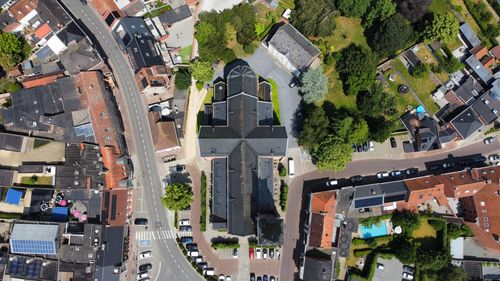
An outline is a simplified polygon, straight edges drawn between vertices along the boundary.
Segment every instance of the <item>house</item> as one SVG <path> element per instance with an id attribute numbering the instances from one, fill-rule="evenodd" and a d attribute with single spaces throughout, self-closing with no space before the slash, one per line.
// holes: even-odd
<path id="1" fill-rule="evenodd" d="M 163 120 L 165 119 L 160 112 L 156 111 L 149 111 L 148 114 L 148 119 L 155 148 L 155 151 L 158 153 L 166 152 L 180 148 L 180 143 L 178 138 L 177 133 L 176 125 L 174 120 Z"/>
<path id="2" fill-rule="evenodd" d="M 92 4 L 100 16 L 104 19 L 107 25 L 111 27 L 114 23 L 117 20 L 125 16 L 124 12 L 117 6 L 117 2 L 123 2 L 122 0 L 118 1 L 112 0 L 91 0 L 90 2 L 91 6 Z"/>
<path id="3" fill-rule="evenodd" d="M 491 70 L 484 66 L 478 58 L 473 54 L 468 57 L 465 61 L 465 63 L 468 69 L 475 78 L 481 83 L 485 86 L 486 86 L 493 82 L 494 78 L 492 74 Z"/>
<path id="4" fill-rule="evenodd" d="M 500 79 L 496 79 L 491 89 L 479 98 L 472 104 L 472 108 L 477 112 L 481 120 L 485 124 L 490 124 L 497 119 L 500 111 Z"/>
<path id="5" fill-rule="evenodd" d="M 388 211 L 396 209 L 396 203 L 404 201 L 407 197 L 408 191 L 403 181 L 395 181 L 393 182 L 381 183 L 365 185 L 356 187 L 351 204 L 351 209 L 357 210 L 361 209 L 365 210 L 377 207 L 381 207 L 383 210 Z"/>
<path id="6" fill-rule="evenodd" d="M 480 118 L 478 114 L 473 107 L 469 107 L 462 112 L 449 122 L 450 126 L 458 133 L 458 135 L 461 139 L 465 139 L 471 136 L 475 133 L 485 125 L 487 125 Z"/>
<path id="7" fill-rule="evenodd" d="M 97 258 L 95 262 L 95 272 L 93 280 L 98 281 L 117 281 L 124 280 L 127 273 L 127 253 L 123 251 L 128 247 L 125 247 L 127 236 L 128 228 L 121 226 L 112 226 L 102 228 L 101 244 L 106 246 L 104 247 L 99 247 L 97 251 Z"/>
<path id="8" fill-rule="evenodd" d="M 169 11 L 153 19 L 153 21 L 159 30 L 161 38 L 160 41 L 166 43 L 167 47 L 172 48 L 184 48 L 192 45 L 193 43 L 195 30 L 194 28 L 195 20 L 188 5 L 184 5 Z"/>
<path id="9" fill-rule="evenodd" d="M 304 262 L 304 269 L 303 276 L 300 280 L 315 281 L 331 281 L 334 275 L 333 270 L 333 260 L 329 257 L 324 257 L 306 256 Z"/>
<path id="10" fill-rule="evenodd" d="M 230 234 L 245 236 L 255 233 L 255 227 L 254 220 L 258 214 L 275 214 L 273 172 L 273 158 L 286 156 L 287 146 L 287 134 L 284 126 L 263 125 L 260 121 L 266 119 L 266 114 L 272 114 L 272 104 L 270 113 L 261 114 L 269 102 L 258 100 L 258 81 L 256 75 L 248 65 L 238 65 L 231 69 L 225 81 L 217 83 L 214 92 L 214 100 L 209 118 L 212 122 L 208 125 L 201 125 L 199 133 L 199 143 L 201 156 L 212 160 L 212 209 L 211 220 L 215 229 L 227 229 Z"/>
<path id="11" fill-rule="evenodd" d="M 3 11 L 7 10 L 10 7 L 18 0 L 0 0 L 0 9 Z"/>
<path id="12" fill-rule="evenodd" d="M 123 7 L 118 7 L 128 16 L 143 16 L 147 11 L 147 10 L 142 0 L 138 0 L 132 1 L 126 0 L 124 1 L 119 1 L 121 2 L 128 3 L 127 5 Z"/>
<path id="13" fill-rule="evenodd" d="M 299 76 L 301 72 L 319 61 L 319 56 L 320 52 L 318 48 L 312 44 L 309 40 L 293 27 L 291 24 L 287 23 L 277 27 L 276 31 L 268 36 L 265 43 L 270 53 L 292 73 L 296 76 Z"/>
<path id="14" fill-rule="evenodd" d="M 97 248 L 102 244 L 98 242 L 101 240 L 102 225 L 97 224 L 79 223 L 68 223 L 65 228 L 64 233 L 62 233 L 59 259 L 62 261 L 80 264 L 87 264 L 94 263 L 97 257 L 96 254 Z"/>
<path id="15" fill-rule="evenodd" d="M 0 132 L 0 150 L 4 150 L 16 152 L 21 152 L 26 145 L 25 143 L 27 139 L 22 136 L 3 132 Z"/>
<path id="16" fill-rule="evenodd" d="M 59 248 L 59 240 L 60 226 L 56 224 L 43 224 L 15 223 L 12 229 L 9 242 L 10 244 L 10 252 L 15 254 L 32 255 L 38 255 L 53 256 L 57 255 Z"/>
<path id="17" fill-rule="evenodd" d="M 428 177 L 423 177 L 406 180 L 404 183 L 408 190 L 408 195 L 405 201 L 398 203 L 398 209 L 422 210 L 422 208 L 426 208 L 427 203 L 435 200 L 440 206 L 444 206 L 449 209 L 448 201 L 444 193 L 444 184 L 439 181 L 435 177 L 427 176 Z"/>
<path id="18" fill-rule="evenodd" d="M 140 35 L 144 37 L 148 37 L 152 35 L 151 34 L 146 24 L 142 18 L 138 17 L 126 17 L 118 20 L 111 26 L 111 30 L 114 37 L 120 47 L 124 50 L 127 48 L 134 37 L 134 35 Z"/>
<path id="19" fill-rule="evenodd" d="M 4 275 L 7 276 L 8 280 L 58 280 L 58 274 L 59 262 L 57 259 L 28 256 L 17 255 L 11 254 L 8 258 L 6 267 Z"/>
<path id="20" fill-rule="evenodd" d="M 464 43 L 464 45 L 471 49 L 481 44 L 480 40 L 472 29 L 468 23 L 464 23 L 460 25 L 459 30 L 459 37 Z"/>
<path id="21" fill-rule="evenodd" d="M 326 191 L 311 194 L 309 210 L 309 222 L 310 230 L 308 236 L 308 246 L 318 248 L 331 248 L 334 237 L 334 219 L 335 215 L 336 193 L 335 191 Z"/>

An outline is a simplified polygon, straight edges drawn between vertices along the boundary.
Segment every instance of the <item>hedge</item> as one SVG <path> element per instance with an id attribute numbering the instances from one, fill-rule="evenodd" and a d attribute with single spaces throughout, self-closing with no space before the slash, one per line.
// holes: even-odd
<path id="1" fill-rule="evenodd" d="M 205 174 L 203 170 L 201 174 L 200 187 L 200 203 L 201 207 L 200 214 L 200 229 L 202 232 L 206 231 L 206 226 L 207 208 L 206 204 L 207 184 L 207 179 Z"/>
<path id="2" fill-rule="evenodd" d="M 489 48 L 498 44 L 496 37 L 499 33 L 499 24 L 494 25 L 489 22 L 493 16 L 489 10 L 486 3 L 482 2 L 474 2 L 471 0 L 463 0 L 469 12 L 477 23 L 481 30 L 483 40 Z"/>
<path id="3" fill-rule="evenodd" d="M 358 257 L 362 257 L 367 255 L 374 251 L 373 249 L 356 249 L 358 250 L 354 250 L 354 256 L 358 258 Z"/>
<path id="4" fill-rule="evenodd" d="M 212 248 L 217 249 L 233 249 L 238 248 L 240 247 L 239 243 L 231 241 L 232 242 L 216 242 L 212 243 Z"/>
<path id="5" fill-rule="evenodd" d="M 288 186 L 286 183 L 282 183 L 281 185 L 280 196 L 280 206 L 282 211 L 284 212 L 286 211 L 287 203 L 288 190 Z"/>
<path id="6" fill-rule="evenodd" d="M 3 219 L 20 219 L 22 216 L 22 214 L 14 213 L 8 213 L 0 212 L 0 218 Z"/>
<path id="7" fill-rule="evenodd" d="M 383 220 L 388 219 L 389 219 L 393 216 L 390 214 L 386 214 L 384 215 L 372 217 L 363 218 L 359 220 L 359 223 L 364 226 L 368 227 L 372 225 L 376 225 L 377 224 Z"/>

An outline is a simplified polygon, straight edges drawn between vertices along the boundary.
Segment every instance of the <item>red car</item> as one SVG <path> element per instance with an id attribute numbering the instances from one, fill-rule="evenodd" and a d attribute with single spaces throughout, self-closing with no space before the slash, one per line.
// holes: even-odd
<path id="1" fill-rule="evenodd" d="M 254 259 L 254 248 L 249 248 L 249 257 L 250 259 Z"/>

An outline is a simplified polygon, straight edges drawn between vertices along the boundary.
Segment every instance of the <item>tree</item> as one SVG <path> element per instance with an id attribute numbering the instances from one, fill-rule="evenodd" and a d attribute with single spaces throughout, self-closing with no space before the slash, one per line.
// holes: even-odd
<path id="1" fill-rule="evenodd" d="M 194 79 L 205 82 L 207 81 L 211 81 L 213 78 L 213 70 L 210 62 L 206 61 L 203 61 L 197 60 L 191 63 L 190 64 L 190 70 Z"/>
<path id="2" fill-rule="evenodd" d="M 191 78 L 191 74 L 188 68 L 186 68 L 182 67 L 184 68 L 179 68 L 179 69 L 176 74 L 175 79 L 175 84 L 176 88 L 180 90 L 184 90 L 188 89 L 191 85 L 192 81 Z"/>
<path id="3" fill-rule="evenodd" d="M 443 70 L 450 74 L 455 72 L 463 68 L 463 64 L 455 57 L 449 57 L 443 61 L 441 65 Z"/>
<path id="4" fill-rule="evenodd" d="M 404 236 L 400 236 L 392 241 L 392 248 L 396 256 L 402 263 L 407 264 L 414 264 L 417 259 L 417 251 L 420 245 L 421 244 L 413 239 L 414 238 Z"/>
<path id="5" fill-rule="evenodd" d="M 430 70 L 428 65 L 424 63 L 421 63 L 416 66 L 411 68 L 410 73 L 413 77 L 420 78 L 428 77 Z"/>
<path id="6" fill-rule="evenodd" d="M 360 91 L 370 89 L 375 77 L 375 61 L 370 50 L 354 44 L 350 44 L 349 46 L 341 50 L 339 59 L 336 64 L 336 68 L 343 83 L 344 91 L 347 95 L 355 95 Z"/>
<path id="7" fill-rule="evenodd" d="M 31 49 L 28 43 L 20 36 L 10 33 L 0 32 L 0 65 L 5 71 L 10 69 L 22 61 L 28 56 Z"/>
<path id="8" fill-rule="evenodd" d="M 433 0 L 396 0 L 397 10 L 402 16 L 411 22 L 416 22 L 422 18 L 427 12 L 427 10 L 432 1 Z"/>
<path id="9" fill-rule="evenodd" d="M 265 24 L 261 22 L 256 22 L 255 27 L 255 32 L 257 35 L 258 36 L 262 35 L 265 32 L 266 28 Z"/>
<path id="10" fill-rule="evenodd" d="M 439 279 L 442 280 L 465 281 L 469 280 L 468 279 L 468 277 L 466 273 L 461 267 L 458 267 L 451 265 L 448 266 L 443 268 L 444 269 L 439 272 Z"/>
<path id="11" fill-rule="evenodd" d="M 372 0 L 370 5 L 365 16 L 364 15 L 363 25 L 367 28 L 371 27 L 375 20 L 379 21 L 383 21 L 396 12 L 396 7 L 395 3 L 391 0 Z"/>
<path id="12" fill-rule="evenodd" d="M 13 78 L 7 77 L 3 77 L 1 78 L 0 79 L 0 93 L 6 93 L 6 92 L 10 93 L 14 93 L 22 89 L 22 85 Z"/>
<path id="13" fill-rule="evenodd" d="M 378 117 L 376 118 L 367 118 L 367 122 L 369 127 L 370 133 L 370 138 L 377 142 L 384 142 L 391 134 L 393 130 L 395 121 L 389 120 L 384 117 Z"/>
<path id="14" fill-rule="evenodd" d="M 344 169 L 346 165 L 352 158 L 351 148 L 350 144 L 344 142 L 340 139 L 334 136 L 328 136 L 325 140 L 321 141 L 321 143 L 314 149 L 313 153 L 316 160 L 318 169 L 323 170 L 328 170 L 339 171 Z"/>
<path id="15" fill-rule="evenodd" d="M 414 32 L 410 23 L 406 20 L 399 14 L 394 14 L 382 22 L 382 23 L 375 31 L 372 39 L 370 43 L 374 51 L 384 57 L 392 55 L 397 51 L 404 48 L 412 42 L 414 37 Z"/>
<path id="16" fill-rule="evenodd" d="M 337 4 L 338 8 L 344 16 L 351 17 L 356 17 L 358 18 L 364 15 L 370 3 L 370 0 L 337 0 Z"/>
<path id="17" fill-rule="evenodd" d="M 296 27 L 300 32 L 306 36 L 326 36 L 331 35 L 335 28 L 336 22 L 335 23 L 336 14 L 334 2 L 333 0 L 326 1 L 324 0 L 297 0 L 295 3 L 295 8 L 292 12 L 290 20 L 294 27 Z"/>
<path id="18" fill-rule="evenodd" d="M 433 14 L 433 18 L 431 22 L 426 24 L 424 29 L 423 36 L 424 40 L 429 43 L 436 42 L 450 43 L 456 40 L 457 35 L 459 30 L 459 22 L 457 18 L 452 14 L 448 12 L 444 13 L 437 13 Z"/>
<path id="19" fill-rule="evenodd" d="M 309 115 L 305 118 L 303 126 L 298 139 L 299 144 L 303 146 L 307 149 L 311 151 L 324 139 L 329 135 L 328 129 L 330 125 L 328 117 L 322 107 L 318 107 L 310 111 Z"/>
<path id="20" fill-rule="evenodd" d="M 368 91 L 362 92 L 358 95 L 357 104 L 359 110 L 365 115 L 375 117 L 382 116 L 390 118 L 397 115 L 396 100 L 394 96 L 388 94 L 383 91 L 383 87 L 379 84 L 375 83 L 372 88 Z"/>
<path id="21" fill-rule="evenodd" d="M 231 23 L 226 23 L 225 26 L 224 39 L 227 46 L 229 48 L 233 47 L 236 42 L 236 31 L 234 27 Z"/>
<path id="22" fill-rule="evenodd" d="M 166 186 L 165 190 L 165 194 L 160 199 L 162 204 L 167 208 L 171 210 L 175 210 L 176 211 L 186 209 L 190 205 L 193 200 L 194 195 L 191 188 L 188 184 L 176 183 Z"/>
<path id="23" fill-rule="evenodd" d="M 359 143 L 364 141 L 368 138 L 369 132 L 368 125 L 364 119 L 355 120 L 353 117 L 348 116 L 343 118 L 337 118 L 332 120 L 332 127 L 334 130 L 334 135 L 341 139 L 346 143 Z"/>
<path id="24" fill-rule="evenodd" d="M 208 41 L 216 32 L 216 30 L 214 26 L 208 22 L 200 21 L 196 26 L 195 25 L 196 29 L 195 37 L 198 42 L 198 44 L 203 45 L 205 45 Z"/>
<path id="25" fill-rule="evenodd" d="M 312 69 L 310 68 L 303 73 L 300 78 L 301 82 L 299 87 L 299 91 L 303 94 L 303 98 L 306 103 L 313 103 L 321 100 L 325 97 L 328 90 L 327 84 L 328 80 L 323 73 L 323 69 L 320 65 L 319 67 Z"/>
<path id="26" fill-rule="evenodd" d="M 418 216 L 418 214 L 413 212 L 409 210 L 405 210 L 399 211 L 400 210 L 395 210 L 392 215 L 392 218 L 391 218 L 393 225 L 397 226 L 401 226 L 402 230 L 405 235 L 411 235 L 414 229 L 418 228 L 420 226 L 421 222 Z"/>

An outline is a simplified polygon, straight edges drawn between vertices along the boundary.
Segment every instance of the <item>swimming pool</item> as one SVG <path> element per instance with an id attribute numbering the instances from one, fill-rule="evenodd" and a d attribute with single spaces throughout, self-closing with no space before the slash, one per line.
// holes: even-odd
<path id="1" fill-rule="evenodd" d="M 361 235 L 362 233 L 362 238 L 366 239 L 367 238 L 377 237 L 384 236 L 388 235 L 388 232 L 386 222 L 380 222 L 377 224 L 375 224 L 368 227 L 363 225 L 360 225 Z"/>

